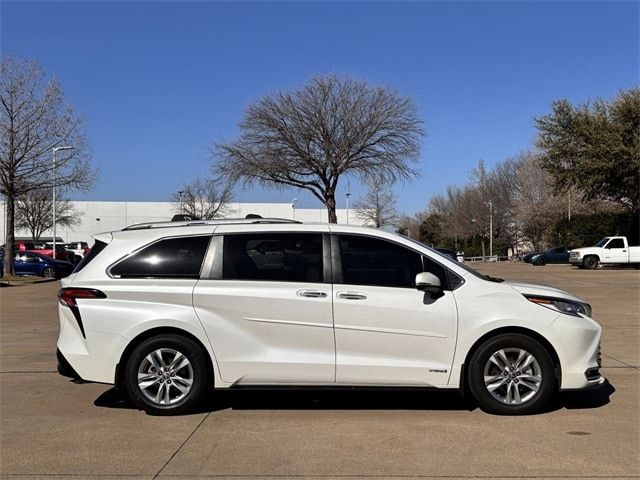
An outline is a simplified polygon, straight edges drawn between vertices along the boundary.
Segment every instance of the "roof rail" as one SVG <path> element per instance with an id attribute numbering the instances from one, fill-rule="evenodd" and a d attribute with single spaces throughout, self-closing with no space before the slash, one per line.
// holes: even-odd
<path id="1" fill-rule="evenodd" d="M 301 224 L 302 222 L 290 219 L 276 218 L 229 218 L 227 219 L 197 220 L 187 221 L 176 221 L 152 222 L 136 224 L 128 226 L 122 229 L 122 231 L 141 230 L 145 229 L 164 228 L 198 226 L 211 225 L 234 224 Z"/>

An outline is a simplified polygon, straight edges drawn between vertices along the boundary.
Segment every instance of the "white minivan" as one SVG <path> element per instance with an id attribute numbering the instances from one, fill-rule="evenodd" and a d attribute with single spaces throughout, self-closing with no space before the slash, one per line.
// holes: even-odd
<path id="1" fill-rule="evenodd" d="M 247 219 L 143 224 L 95 236 L 95 246 L 64 282 L 59 294 L 60 331 L 58 345 L 59 372 L 85 380 L 118 385 L 139 408 L 155 414 L 178 414 L 193 408 L 211 388 L 274 387 L 414 387 L 469 390 L 484 410 L 502 414 L 523 414 L 541 410 L 557 390 L 581 389 L 601 384 L 606 380 L 599 374 L 601 326 L 593 320 L 589 303 L 560 290 L 545 286 L 508 282 L 480 274 L 412 239 L 370 228 L 328 224 L 305 224 L 289 220 L 252 218 Z"/>

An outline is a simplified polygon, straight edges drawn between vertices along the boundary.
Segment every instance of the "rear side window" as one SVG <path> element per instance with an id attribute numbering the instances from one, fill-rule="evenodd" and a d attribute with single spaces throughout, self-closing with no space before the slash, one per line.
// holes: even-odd
<path id="1" fill-rule="evenodd" d="M 422 258 L 419 253 L 394 243 L 369 237 L 350 235 L 341 235 L 339 238 L 341 250 L 341 259 L 343 279 L 344 284 L 411 288 L 415 288 L 415 276 L 423 270 Z M 434 270 L 439 266 L 432 261 Z M 444 272 L 432 272 L 437 275 Z"/>
<path id="2" fill-rule="evenodd" d="M 158 241 L 142 249 L 123 260 L 110 269 L 111 276 L 122 278 L 198 278 L 206 251 L 211 237 L 207 236 L 193 236 L 171 238 Z"/>
<path id="3" fill-rule="evenodd" d="M 88 254 L 84 256 L 80 262 L 78 263 L 73 271 L 74 274 L 80 271 L 98 255 L 107 245 L 107 243 L 99 241 L 96 241 L 93 246 L 90 250 Z"/>
<path id="4" fill-rule="evenodd" d="M 280 234 L 247 234 L 225 235 L 223 242 L 223 269 L 222 278 L 226 280 L 248 280 L 298 282 L 318 283 L 323 282 L 323 252 L 322 235 L 313 233 L 284 233 Z"/>

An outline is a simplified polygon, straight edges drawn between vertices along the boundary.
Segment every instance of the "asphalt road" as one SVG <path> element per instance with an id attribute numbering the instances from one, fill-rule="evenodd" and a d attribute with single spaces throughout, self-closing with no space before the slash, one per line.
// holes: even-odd
<path id="1" fill-rule="evenodd" d="M 200 412 L 181 417 L 153 417 L 134 409 L 106 384 L 75 384 L 56 374 L 55 345 L 58 328 L 55 305 L 58 282 L 0 288 L 0 473 L 3 478 L 198 478 L 450 478 L 607 478 L 640 477 L 640 271 L 632 270 L 577 271 L 567 266 L 533 267 L 529 265 L 502 264 L 480 266 L 481 271 L 509 279 L 531 281 L 560 287 L 593 303 L 594 315 L 603 325 L 604 374 L 611 383 L 598 391 L 561 396 L 548 413 L 525 417 L 500 417 L 486 414 L 455 394 L 413 391 L 265 392 L 215 392 Z"/>

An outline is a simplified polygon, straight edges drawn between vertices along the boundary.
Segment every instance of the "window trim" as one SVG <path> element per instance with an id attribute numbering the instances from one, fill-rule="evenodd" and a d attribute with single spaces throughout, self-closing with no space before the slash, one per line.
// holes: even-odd
<path id="1" fill-rule="evenodd" d="M 213 246 L 214 250 L 211 256 L 211 264 L 210 269 L 206 275 L 207 270 L 203 270 L 201 276 L 201 280 L 218 280 L 232 282 L 242 281 L 243 282 L 266 282 L 289 283 L 311 283 L 332 284 L 332 266 L 330 262 L 331 254 L 330 234 L 322 231 L 285 230 L 287 231 L 257 231 L 235 232 L 226 232 L 215 234 L 209 246 L 210 250 Z M 224 246 L 224 236 L 239 236 L 243 235 L 263 236 L 270 235 L 318 235 L 322 237 L 322 268 L 323 280 L 320 282 L 303 282 L 284 280 L 231 279 L 223 279 L 223 272 Z M 204 264 L 205 264 L 209 253 L 208 251 Z"/>
<path id="2" fill-rule="evenodd" d="M 111 264 L 106 269 L 106 275 L 112 279 L 119 280 L 127 280 L 134 279 L 147 280 L 151 279 L 156 280 L 198 280 L 202 277 L 203 269 L 211 244 L 212 233 L 205 233 L 207 234 L 175 235 L 158 238 L 151 242 L 139 247 L 120 258 Z M 197 277 L 175 276 L 143 276 L 125 277 L 117 276 L 111 273 L 111 270 L 134 255 L 151 246 L 162 241 L 180 238 L 195 238 L 198 237 L 209 237 L 209 241 Z"/>
<path id="3" fill-rule="evenodd" d="M 339 237 L 344 236 L 363 237 L 381 241 L 406 249 L 419 255 L 423 271 L 425 271 L 425 262 L 424 257 L 427 257 L 445 270 L 446 285 L 442 286 L 444 291 L 453 291 L 450 285 L 449 275 L 453 274 L 462 279 L 462 281 L 456 289 L 465 283 L 464 278 L 433 258 L 418 250 L 398 242 L 385 238 L 374 235 L 355 233 L 331 232 L 332 240 L 332 262 L 334 277 L 334 284 L 384 288 L 418 289 L 414 287 L 382 286 L 383 285 L 358 285 L 345 283 L 344 281 L 341 258 L 341 247 Z"/>

